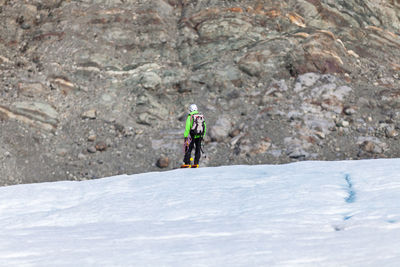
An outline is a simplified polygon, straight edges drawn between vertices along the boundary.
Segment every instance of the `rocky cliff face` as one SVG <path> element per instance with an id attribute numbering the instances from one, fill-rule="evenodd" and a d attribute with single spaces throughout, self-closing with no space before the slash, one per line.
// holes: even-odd
<path id="1" fill-rule="evenodd" d="M 189 103 L 196 103 L 207 118 L 206 158 L 201 160 L 203 166 L 234 164 L 282 163 L 299 160 L 331 160 L 388 157 L 398 157 L 400 153 L 398 134 L 400 123 L 400 0 L 335 1 L 329 0 L 250 0 L 246 1 L 198 0 L 34 0 L 26 1 L 0 0 L 0 169 L 1 185 L 66 179 L 75 180 L 96 178 L 112 175 L 175 168 L 181 164 L 184 121 Z"/>

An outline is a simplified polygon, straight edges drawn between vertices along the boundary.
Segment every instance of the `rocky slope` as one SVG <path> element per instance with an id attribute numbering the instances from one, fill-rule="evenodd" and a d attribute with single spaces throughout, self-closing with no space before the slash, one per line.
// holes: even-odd
<path id="1" fill-rule="evenodd" d="M 176 168 L 182 162 L 182 137 L 185 117 L 189 103 L 196 103 L 207 118 L 206 158 L 201 161 L 204 166 L 235 164 L 281 163 L 299 160 L 335 160 L 399 156 L 400 100 L 400 0 L 335 1 L 329 0 L 240 1 L 202 0 L 195 1 L 179 0 L 0 0 L 0 169 L 2 185 L 65 179 L 74 180 L 89 179 L 119 174 Z"/>

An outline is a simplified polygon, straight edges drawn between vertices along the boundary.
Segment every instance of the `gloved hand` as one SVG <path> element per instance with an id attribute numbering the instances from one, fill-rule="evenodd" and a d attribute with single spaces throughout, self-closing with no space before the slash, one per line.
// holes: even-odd
<path id="1" fill-rule="evenodd" d="M 184 145 L 185 147 L 189 147 L 190 144 L 192 140 L 190 136 L 189 136 L 185 138 L 184 139 Z"/>
<path id="2" fill-rule="evenodd" d="M 189 136 L 185 138 L 184 139 L 185 145 L 186 143 L 189 144 L 191 143 L 191 137 Z"/>
<path id="3" fill-rule="evenodd" d="M 187 138 L 184 138 L 184 142 L 183 147 L 184 153 L 186 153 L 189 147 L 189 142 L 190 144 L 188 136 Z"/>

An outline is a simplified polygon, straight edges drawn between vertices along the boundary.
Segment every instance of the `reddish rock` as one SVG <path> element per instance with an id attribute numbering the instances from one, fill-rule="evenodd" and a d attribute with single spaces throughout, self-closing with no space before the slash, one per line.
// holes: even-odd
<path id="1" fill-rule="evenodd" d="M 168 167 L 170 162 L 168 157 L 160 157 L 157 161 L 156 165 L 158 166 L 156 167 L 162 168 L 166 168 Z"/>
<path id="2" fill-rule="evenodd" d="M 105 151 L 107 148 L 107 146 L 105 142 L 100 141 L 96 143 L 96 147 L 95 145 L 97 151 Z"/>

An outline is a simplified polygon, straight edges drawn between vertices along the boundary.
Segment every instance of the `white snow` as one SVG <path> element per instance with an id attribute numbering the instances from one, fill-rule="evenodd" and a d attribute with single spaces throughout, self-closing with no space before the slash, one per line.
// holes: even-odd
<path id="1" fill-rule="evenodd" d="M 234 166 L 213 168 L 185 169 L 163 172 L 156 172 L 129 176 L 125 175 L 84 182 L 60 182 L 0 187 L 0 266 L 400 266 L 400 159 L 329 162 L 304 162 L 284 165 Z"/>

